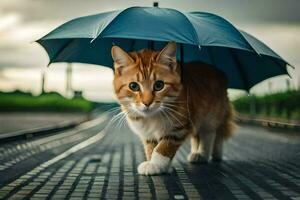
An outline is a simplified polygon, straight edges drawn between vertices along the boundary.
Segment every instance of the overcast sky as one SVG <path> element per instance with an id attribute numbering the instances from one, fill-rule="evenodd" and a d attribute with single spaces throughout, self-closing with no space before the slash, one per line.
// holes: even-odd
<path id="1" fill-rule="evenodd" d="M 152 6 L 153 1 L 144 1 L 82 0 L 1 0 L 0 7 L 0 90 L 13 90 L 17 88 L 33 92 L 37 94 L 40 90 L 40 75 L 48 62 L 48 58 L 44 50 L 37 44 L 33 42 L 64 22 L 77 17 L 107 11 L 126 8 L 130 6 Z M 296 67 L 296 70 L 291 72 L 293 79 L 293 84 L 298 85 L 300 74 L 299 70 L 300 64 L 300 58 L 299 54 L 300 44 L 300 0 L 193 0 L 178 1 L 172 0 L 163 0 L 159 1 L 160 7 L 169 7 L 178 9 L 184 11 L 201 11 L 212 12 L 226 18 L 239 28 L 243 29 L 263 41 L 288 61 Z M 73 81 L 75 89 L 84 90 L 85 95 L 89 98 L 96 100 L 109 100 L 113 98 L 111 83 L 112 79 L 112 72 L 108 69 L 97 66 L 75 64 L 74 69 L 74 77 Z M 54 64 L 47 70 L 47 90 L 57 90 L 64 94 L 65 83 L 64 79 L 65 73 L 65 64 Z M 285 84 L 285 78 L 276 78 L 271 80 L 274 90 L 284 88 Z M 254 87 L 253 92 L 262 92 L 268 89 L 267 82 Z"/>

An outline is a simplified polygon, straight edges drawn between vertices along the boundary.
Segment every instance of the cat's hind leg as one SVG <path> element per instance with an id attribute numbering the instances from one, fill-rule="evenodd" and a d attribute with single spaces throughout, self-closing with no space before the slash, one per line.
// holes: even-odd
<path id="1" fill-rule="evenodd" d="M 216 134 L 216 138 L 214 144 L 212 155 L 212 160 L 217 162 L 221 162 L 223 158 L 223 144 L 225 140 L 232 136 L 234 130 L 236 126 L 232 118 L 233 118 L 232 115 L 231 117 L 227 117 L 225 122 L 218 127 Z M 231 112 L 233 112 L 232 110 Z"/>
<path id="2" fill-rule="evenodd" d="M 221 134 L 217 132 L 216 137 L 214 143 L 212 155 L 212 161 L 217 162 L 221 162 L 223 158 L 223 146 L 224 138 Z"/>
<path id="3" fill-rule="evenodd" d="M 191 151 L 187 158 L 188 161 L 191 162 L 197 162 L 198 158 L 198 157 L 200 154 L 199 150 L 200 140 L 199 135 L 192 135 L 191 138 Z"/>
<path id="4" fill-rule="evenodd" d="M 214 131 L 207 131 L 209 132 L 202 133 L 200 136 L 199 144 L 198 149 L 195 153 L 192 152 L 188 157 L 188 161 L 192 163 L 202 163 L 204 164 L 208 162 L 212 153 L 214 141 L 216 136 L 216 132 Z"/>

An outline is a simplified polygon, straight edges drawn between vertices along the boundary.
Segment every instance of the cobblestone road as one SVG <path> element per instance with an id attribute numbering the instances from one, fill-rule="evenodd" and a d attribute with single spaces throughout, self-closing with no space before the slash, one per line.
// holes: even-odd
<path id="1" fill-rule="evenodd" d="M 185 160 L 189 150 L 189 143 L 185 144 L 177 154 L 173 164 L 175 171 L 169 175 L 146 177 L 137 174 L 137 165 L 144 160 L 144 156 L 141 144 L 136 136 L 125 127 L 119 128 L 104 128 L 109 120 L 104 115 L 94 121 L 85 123 L 75 129 L 44 137 L 24 141 L 17 141 L 0 144 L 0 199 L 118 199 L 238 199 L 300 199 L 300 136 L 288 137 L 278 134 L 271 133 L 262 128 L 248 127 L 244 126 L 240 127 L 235 137 L 225 145 L 225 160 L 222 164 L 210 163 L 206 165 L 191 165 Z"/>

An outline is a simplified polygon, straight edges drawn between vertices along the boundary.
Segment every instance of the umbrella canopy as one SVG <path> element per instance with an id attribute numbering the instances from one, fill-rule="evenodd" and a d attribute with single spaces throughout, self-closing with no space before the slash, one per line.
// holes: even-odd
<path id="1" fill-rule="evenodd" d="M 73 62 L 97 64 L 113 68 L 113 61 L 111 57 L 111 49 L 112 45 L 117 45 L 128 51 L 136 51 L 145 48 L 156 50 L 160 50 L 169 41 L 173 41 L 179 43 L 177 53 L 178 60 L 184 63 L 199 61 L 212 65 L 225 73 L 229 81 L 229 87 L 239 89 L 248 90 L 254 85 L 268 78 L 283 74 L 288 74 L 286 67 L 289 64 L 268 47 L 257 39 L 249 34 L 236 28 L 230 23 L 224 19 L 214 14 L 202 12 L 194 12 L 184 13 L 173 9 L 152 7 L 131 7 L 124 10 L 118 11 L 107 12 L 75 19 L 68 22 L 60 26 L 36 42 L 42 45 L 47 52 L 50 60 L 49 64 L 57 62 Z"/>

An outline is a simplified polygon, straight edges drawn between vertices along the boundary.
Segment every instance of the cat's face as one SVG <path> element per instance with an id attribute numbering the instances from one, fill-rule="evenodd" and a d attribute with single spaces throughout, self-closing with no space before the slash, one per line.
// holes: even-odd
<path id="1" fill-rule="evenodd" d="M 113 46 L 112 51 L 112 55 L 114 62 L 115 73 L 114 78 L 114 89 L 119 101 L 126 112 L 145 117 L 150 116 L 162 111 L 166 106 L 172 105 L 180 93 L 182 88 L 180 74 L 180 70 L 176 60 L 176 43 L 170 42 L 161 52 L 155 52 L 148 50 L 144 50 L 137 52 L 127 53 L 118 46 Z"/>

